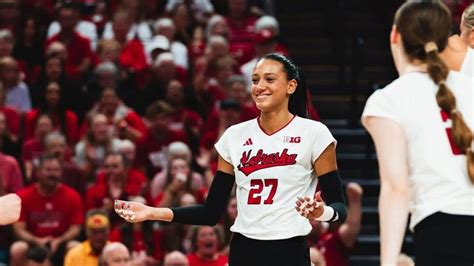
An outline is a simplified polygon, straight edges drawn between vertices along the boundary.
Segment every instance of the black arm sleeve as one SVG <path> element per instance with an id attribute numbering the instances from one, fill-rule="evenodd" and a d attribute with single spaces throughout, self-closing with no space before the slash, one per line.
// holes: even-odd
<path id="1" fill-rule="evenodd" d="M 324 200 L 326 204 L 334 209 L 335 213 L 332 219 L 327 222 L 342 222 L 346 219 L 347 213 L 347 207 L 342 187 L 342 183 L 341 178 L 337 170 L 325 174 L 319 177 L 319 181 L 321 188 Z"/>
<path id="2" fill-rule="evenodd" d="M 219 171 L 218 170 L 212 182 L 205 204 L 192 206 L 171 208 L 174 215 L 172 222 L 184 223 L 185 224 L 206 225 L 210 225 L 212 226 L 216 224 L 222 215 L 227 206 L 230 196 L 231 191 L 235 182 L 235 176 Z"/>

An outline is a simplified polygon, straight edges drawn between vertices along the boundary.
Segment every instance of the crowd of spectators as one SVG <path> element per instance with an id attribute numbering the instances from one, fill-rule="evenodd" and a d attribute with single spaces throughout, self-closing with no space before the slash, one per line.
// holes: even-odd
<path id="1" fill-rule="evenodd" d="M 113 212 L 113 199 L 134 200 L 157 206 L 184 206 L 203 202 L 215 171 L 216 156 L 213 145 L 228 126 L 259 116 L 250 95 L 252 69 L 259 57 L 271 52 L 289 53 L 279 37 L 279 25 L 273 14 L 272 1 L 231 0 L 227 1 L 193 0 L 146 1 L 142 0 L 81 0 L 66 2 L 55 0 L 0 0 L 0 194 L 17 193 L 23 201 L 20 221 L 10 226 L 0 226 L 0 264 L 17 265 L 124 265 L 225 265 L 231 236 L 229 228 L 236 216 L 235 198 L 231 200 L 223 221 L 214 227 L 200 227 L 154 222 L 127 224 Z M 317 111 L 311 106 L 311 118 L 318 119 Z"/>

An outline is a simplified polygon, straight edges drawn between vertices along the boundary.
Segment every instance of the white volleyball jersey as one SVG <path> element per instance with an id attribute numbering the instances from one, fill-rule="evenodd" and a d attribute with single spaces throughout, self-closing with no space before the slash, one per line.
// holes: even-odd
<path id="1" fill-rule="evenodd" d="M 335 140 L 325 125 L 315 121 L 295 116 L 289 123 L 278 131 L 270 135 L 265 133 L 261 128 L 257 118 L 229 127 L 215 145 L 216 150 L 222 158 L 234 166 L 234 170 L 236 181 L 236 193 L 238 214 L 231 231 L 240 233 L 250 238 L 264 240 L 285 239 L 297 236 L 306 235 L 312 230 L 308 220 L 298 214 L 294 207 L 298 197 L 307 196 L 313 199 L 316 188 L 317 180 L 313 168 L 313 164 L 323 151 Z"/>
<path id="2" fill-rule="evenodd" d="M 439 87 L 433 82 L 427 73 L 413 72 L 402 76 L 383 89 L 377 91 L 368 99 L 362 117 L 374 116 L 388 118 L 398 123 L 403 129 L 407 139 L 409 167 L 409 177 L 412 195 L 410 206 L 411 218 L 410 225 L 411 229 L 422 220 L 433 213 L 440 211 L 450 214 L 465 215 L 474 215 L 474 187 L 471 183 L 467 174 L 467 167 L 466 156 L 460 152 L 452 140 L 451 135 L 451 121 L 446 113 L 442 112 L 437 103 L 435 96 Z M 446 83 L 456 97 L 457 108 L 462 114 L 465 121 L 471 129 L 474 129 L 473 102 L 474 83 L 472 79 L 458 72 L 450 71 Z"/>
<path id="3" fill-rule="evenodd" d="M 474 49 L 468 47 L 463 63 L 460 69 L 460 72 L 464 73 L 471 77 L 474 77 Z"/>

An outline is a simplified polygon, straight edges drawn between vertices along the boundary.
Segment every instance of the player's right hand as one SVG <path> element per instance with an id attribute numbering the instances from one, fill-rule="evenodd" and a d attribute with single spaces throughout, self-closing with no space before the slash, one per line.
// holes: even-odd
<path id="1" fill-rule="evenodd" d="M 149 214 L 149 207 L 141 203 L 137 202 L 117 200 L 115 200 L 114 207 L 115 212 L 121 217 L 127 221 L 132 223 L 136 223 L 141 222 L 148 220 Z"/>

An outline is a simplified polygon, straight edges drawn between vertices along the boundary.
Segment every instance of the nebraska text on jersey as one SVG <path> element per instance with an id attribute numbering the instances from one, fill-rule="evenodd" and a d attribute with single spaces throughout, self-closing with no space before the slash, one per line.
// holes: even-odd
<path id="1" fill-rule="evenodd" d="M 253 172 L 262 169 L 279 166 L 291 165 L 296 164 L 296 160 L 297 154 L 288 154 L 288 149 L 284 149 L 281 153 L 279 152 L 267 154 L 263 152 L 263 149 L 259 149 L 256 155 L 252 156 L 252 149 L 247 152 L 243 152 L 238 169 L 247 176 Z"/>

